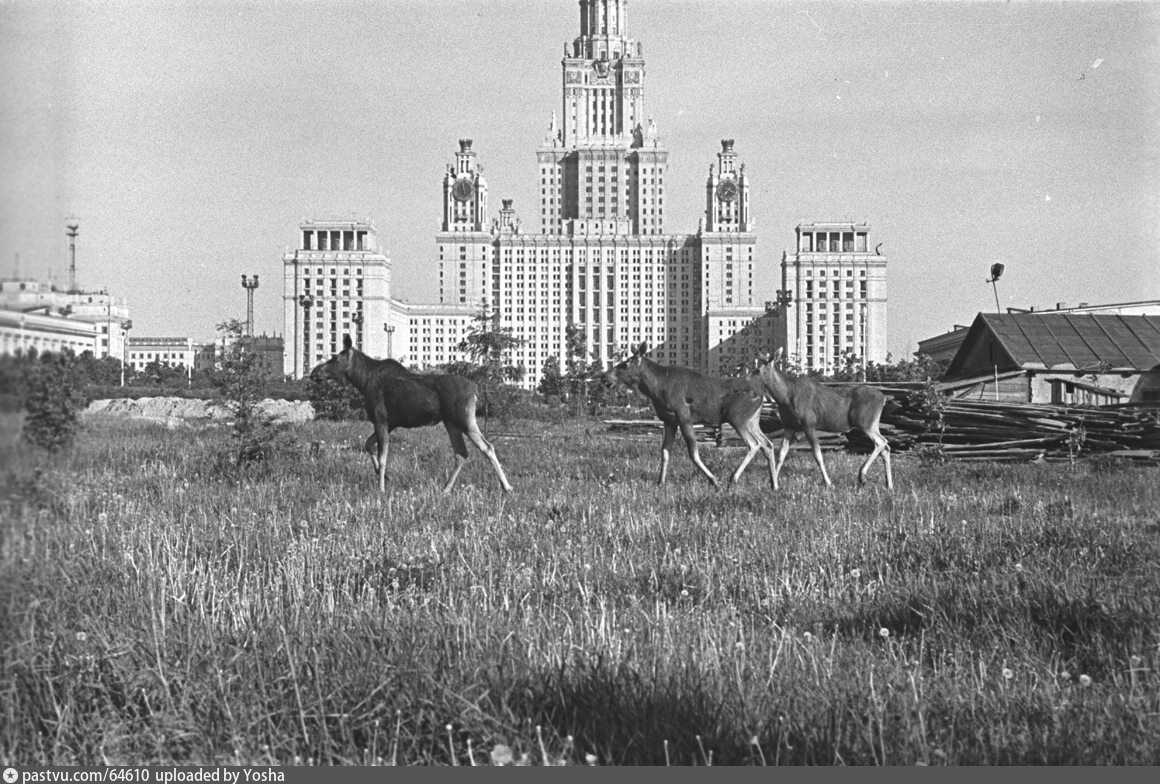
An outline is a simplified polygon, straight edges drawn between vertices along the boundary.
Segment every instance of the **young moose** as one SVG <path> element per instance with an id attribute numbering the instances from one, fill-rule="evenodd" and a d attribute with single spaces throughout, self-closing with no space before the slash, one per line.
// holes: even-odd
<path id="1" fill-rule="evenodd" d="M 857 474 L 859 487 L 865 483 L 870 465 L 881 453 L 885 466 L 887 488 L 892 489 L 890 449 L 887 440 L 878 429 L 886 398 L 881 391 L 871 386 L 859 385 L 847 388 L 835 388 L 822 385 L 807 377 L 794 377 L 778 370 L 776 364 L 783 352 L 779 348 L 774 359 L 763 353 L 757 358 L 758 372 L 765 389 L 777 404 L 784 431 L 777 467 L 774 472 L 774 487 L 777 488 L 777 475 L 783 466 L 791 445 L 802 433 L 806 436 L 827 487 L 833 486 L 826 469 L 816 431 L 844 433 L 852 429 L 862 430 L 874 443 L 875 447 Z"/>
<path id="2" fill-rule="evenodd" d="M 714 486 L 720 487 L 718 480 L 700 459 L 694 429 L 694 424 L 719 425 L 728 421 L 747 445 L 748 451 L 729 481 L 735 483 L 760 449 L 765 453 L 769 466 L 771 484 L 776 488 L 775 450 L 772 443 L 761 430 L 759 422 L 764 393 L 749 379 L 708 377 L 685 367 L 660 365 L 648 358 L 646 344 L 641 343 L 628 358 L 608 371 L 605 379 L 636 388 L 649 398 L 664 426 L 658 486 L 665 483 L 671 447 L 679 427 L 692 461 Z"/>
<path id="3" fill-rule="evenodd" d="M 477 385 L 465 377 L 447 374 L 418 374 L 410 371 L 394 359 L 376 360 L 353 348 L 350 336 L 345 335 L 342 351 L 312 370 L 310 377 L 315 381 L 328 377 L 348 381 L 362 393 L 368 419 L 373 423 L 374 432 L 366 443 L 379 476 L 380 491 L 385 491 L 389 432 L 397 428 L 413 428 L 443 423 L 457 457 L 457 464 L 442 492 L 450 492 L 469 457 L 464 438 L 465 434 L 489 460 L 504 490 L 512 490 L 492 445 L 483 437 L 476 420 Z"/>

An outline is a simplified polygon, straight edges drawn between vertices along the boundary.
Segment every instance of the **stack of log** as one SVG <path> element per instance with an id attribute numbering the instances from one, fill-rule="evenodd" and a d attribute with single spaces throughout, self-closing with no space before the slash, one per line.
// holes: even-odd
<path id="1" fill-rule="evenodd" d="M 1160 407 L 1155 404 L 1132 404 L 1103 407 L 1089 407 L 978 401 L 932 396 L 919 384 L 877 385 L 889 399 L 881 420 L 881 430 L 895 452 L 920 451 L 954 461 L 997 461 L 1072 460 L 1101 454 L 1139 462 L 1160 464 Z M 857 430 L 844 434 L 818 434 L 823 450 L 842 450 L 866 454 L 873 448 L 870 440 Z M 654 417 L 642 419 L 604 420 L 610 431 L 658 437 L 662 424 Z M 699 441 L 725 446 L 739 446 L 743 444 L 730 427 L 718 428 L 697 425 L 695 429 Z M 767 400 L 762 409 L 761 427 L 774 440 L 781 438 L 782 426 L 776 404 Z"/>
<path id="2" fill-rule="evenodd" d="M 1102 454 L 1138 461 L 1160 462 L 1160 407 L 1154 404 L 1087 407 L 935 398 L 909 386 L 905 387 L 880 387 L 888 399 L 880 427 L 894 451 L 924 449 L 945 458 L 956 460 L 1017 461 L 1074 459 Z M 843 434 L 839 447 L 853 452 L 870 452 L 873 443 L 858 431 Z M 767 401 L 762 414 L 762 429 L 773 435 L 782 428 L 775 405 Z"/>

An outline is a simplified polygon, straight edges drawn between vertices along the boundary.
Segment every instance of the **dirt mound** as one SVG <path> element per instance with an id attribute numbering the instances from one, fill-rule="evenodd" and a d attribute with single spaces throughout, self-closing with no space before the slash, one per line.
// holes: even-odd
<path id="1" fill-rule="evenodd" d="M 105 399 L 92 401 L 83 413 L 87 416 L 118 416 L 155 421 L 174 427 L 192 420 L 222 420 L 231 418 L 228 409 L 207 400 L 175 397 L 155 397 L 134 399 Z M 313 419 L 313 407 L 308 401 L 291 401 L 276 399 L 268 399 L 258 402 L 258 408 L 278 421 L 289 422 L 309 421 Z"/>

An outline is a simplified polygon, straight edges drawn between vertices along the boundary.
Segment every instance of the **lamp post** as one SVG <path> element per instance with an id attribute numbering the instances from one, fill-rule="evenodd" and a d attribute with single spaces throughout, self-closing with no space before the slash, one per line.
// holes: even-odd
<path id="1" fill-rule="evenodd" d="M 313 297 L 309 294 L 303 294 L 299 296 L 298 301 L 304 311 L 303 350 L 303 356 L 304 358 L 302 375 L 305 376 L 310 362 L 309 340 L 310 328 L 310 310 L 314 302 Z"/>
<path id="2" fill-rule="evenodd" d="M 131 319 L 126 319 L 121 322 L 122 331 L 123 347 L 121 369 L 120 386 L 124 387 L 126 379 L 126 372 L 128 341 L 128 331 L 133 327 L 133 323 Z"/>
<path id="3" fill-rule="evenodd" d="M 259 276 L 255 274 L 252 278 L 248 278 L 244 273 L 242 276 L 242 286 L 247 292 L 247 309 L 246 332 L 247 337 L 253 337 L 253 304 L 254 290 L 258 288 L 259 284 Z"/>
<path id="4" fill-rule="evenodd" d="M 395 330 L 395 326 L 388 324 L 384 324 L 384 330 L 387 335 L 387 357 L 393 359 L 393 334 Z"/>
<path id="5" fill-rule="evenodd" d="M 357 311 L 351 315 L 351 320 L 355 327 L 355 345 L 357 349 L 362 350 L 362 326 L 364 319 L 363 313 L 361 311 Z"/>
<path id="6" fill-rule="evenodd" d="M 997 281 L 1002 274 L 1005 268 L 1004 264 L 997 262 L 990 267 L 991 278 L 985 281 L 992 284 L 996 305 L 996 312 L 1000 314 L 1001 310 L 997 293 Z"/>

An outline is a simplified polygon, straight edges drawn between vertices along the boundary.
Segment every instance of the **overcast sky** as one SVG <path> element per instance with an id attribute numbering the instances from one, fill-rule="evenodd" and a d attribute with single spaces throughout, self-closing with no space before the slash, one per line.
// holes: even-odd
<path id="1" fill-rule="evenodd" d="M 511 197 L 527 231 L 539 232 L 535 150 L 560 104 L 562 49 L 580 30 L 576 0 L 446 0 L 379 2 L 35 2 L 0 2 L 0 274 L 68 280 L 67 219 L 79 220 L 78 283 L 127 299 L 136 335 L 212 337 L 216 322 L 246 316 L 241 274 L 260 274 L 254 315 L 258 332 L 281 333 L 281 259 L 303 218 L 371 218 L 393 263 L 396 297 L 435 302 L 441 178 L 461 138 L 472 138 L 489 182 L 491 212 Z M 644 44 L 645 104 L 669 150 L 667 232 L 693 233 L 704 210 L 704 181 L 723 138 L 732 138 L 752 183 L 751 205 L 757 223 L 760 299 L 773 299 L 781 259 L 800 221 L 865 221 L 888 259 L 888 346 L 896 360 L 915 350 L 917 343 L 996 307 L 987 272 L 996 260 L 1007 266 L 997 288 L 1003 307 L 1160 299 L 1160 2 L 820 2 L 629 0 L 628 33 Z"/>

